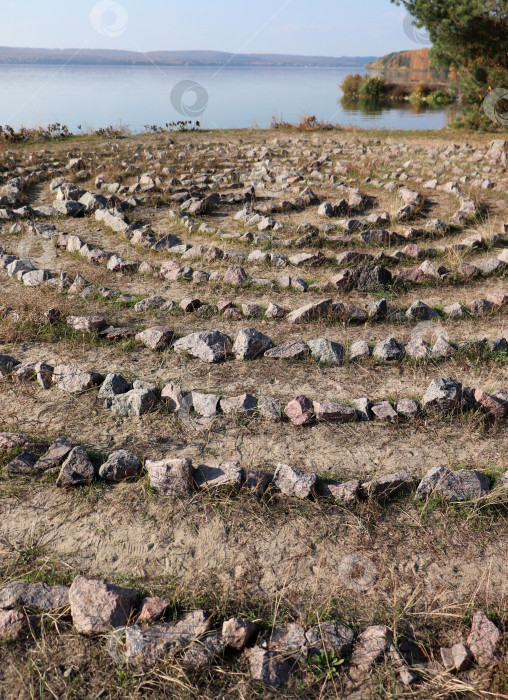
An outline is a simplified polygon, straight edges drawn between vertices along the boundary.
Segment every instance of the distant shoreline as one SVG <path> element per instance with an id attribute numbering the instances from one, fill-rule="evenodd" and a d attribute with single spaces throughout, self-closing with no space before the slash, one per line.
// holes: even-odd
<path id="1" fill-rule="evenodd" d="M 185 63 L 178 64 L 148 63 L 143 64 L 141 63 L 132 64 L 126 63 L 73 63 L 65 62 L 61 63 L 17 62 L 12 61 L 10 62 L 0 60 L 0 66 L 35 67 L 71 67 L 76 68 L 80 67 L 101 68 L 192 68 L 253 68 L 257 69 L 262 68 L 293 68 L 297 69 L 314 68 L 323 68 L 330 69 L 343 68 L 359 70 L 363 70 L 366 66 L 349 64 L 341 65 L 324 65 L 314 64 L 310 65 L 284 64 L 237 64 L 229 63 L 225 64 Z"/>
<path id="2" fill-rule="evenodd" d="M 182 67 L 199 66 L 223 67 L 227 66 L 240 67 L 316 67 L 359 68 L 374 60 L 375 56 L 343 56 L 339 57 L 294 55 L 290 54 L 238 54 L 215 51 L 154 51 L 145 53 L 126 51 L 91 49 L 45 49 L 0 47 L 0 65 L 77 65 L 98 66 L 102 65 L 113 66 L 155 66 L 159 67 L 170 66 Z"/>

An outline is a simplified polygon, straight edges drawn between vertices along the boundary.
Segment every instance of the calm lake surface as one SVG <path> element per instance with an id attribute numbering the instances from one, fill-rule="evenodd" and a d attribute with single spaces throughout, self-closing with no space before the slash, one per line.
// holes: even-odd
<path id="1" fill-rule="evenodd" d="M 341 92 L 338 85 L 349 72 L 366 72 L 357 68 L 190 67 L 92 66 L 46 66 L 0 65 L 0 125 L 35 127 L 60 122 L 75 132 L 80 124 L 83 130 L 122 124 L 136 131 L 143 131 L 145 125 L 160 125 L 180 119 L 198 119 L 205 128 L 269 127 L 273 115 L 293 123 L 305 115 L 315 115 L 318 119 L 346 125 L 375 128 L 404 129 L 437 129 L 448 123 L 450 109 L 417 111 L 408 105 L 367 113 L 356 108 L 349 109 L 341 104 Z M 195 104 L 196 114 L 191 113 Z"/>

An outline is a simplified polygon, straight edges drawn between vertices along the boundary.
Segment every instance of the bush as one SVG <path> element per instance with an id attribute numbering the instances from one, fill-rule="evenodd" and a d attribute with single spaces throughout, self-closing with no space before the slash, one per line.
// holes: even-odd
<path id="1" fill-rule="evenodd" d="M 360 88 L 362 81 L 362 76 L 359 74 L 348 74 L 340 85 L 345 97 L 349 97 L 358 98 L 360 94 Z"/>
<path id="2" fill-rule="evenodd" d="M 364 76 L 361 82 L 360 89 L 360 97 L 369 100 L 376 101 L 381 99 L 385 96 L 386 90 L 386 84 L 383 78 L 376 76 Z"/>
<path id="3" fill-rule="evenodd" d="M 427 104 L 432 107 L 439 107 L 450 103 L 453 101 L 453 97 L 448 93 L 446 93 L 440 90 L 435 90 L 428 95 L 426 99 Z"/>

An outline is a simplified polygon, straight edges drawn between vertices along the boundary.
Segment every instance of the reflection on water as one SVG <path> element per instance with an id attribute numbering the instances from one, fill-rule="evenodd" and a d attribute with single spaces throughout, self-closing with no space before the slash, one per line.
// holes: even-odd
<path id="1" fill-rule="evenodd" d="M 407 101 L 378 100 L 356 99 L 348 97 L 343 97 L 338 100 L 345 114 L 350 114 L 361 113 L 365 115 L 374 116 L 380 116 L 387 112 L 390 112 L 394 110 L 411 115 L 423 115 L 436 112 L 445 113 L 447 122 L 451 121 L 457 114 L 460 111 L 456 105 L 447 105 L 446 108 L 434 108 L 428 105 L 420 103 L 414 103 Z"/>

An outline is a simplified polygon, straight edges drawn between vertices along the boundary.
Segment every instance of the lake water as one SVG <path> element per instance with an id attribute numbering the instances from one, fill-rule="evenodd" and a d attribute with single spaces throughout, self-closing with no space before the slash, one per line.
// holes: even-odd
<path id="1" fill-rule="evenodd" d="M 74 132 L 80 124 L 83 129 L 104 127 L 121 123 L 135 131 L 143 131 L 145 125 L 160 125 L 180 119 L 198 119 L 205 128 L 269 127 L 273 115 L 290 122 L 298 121 L 304 115 L 315 115 L 318 119 L 339 124 L 375 128 L 404 129 L 438 129 L 448 122 L 450 109 L 418 111 L 407 105 L 366 113 L 356 108 L 346 108 L 341 103 L 341 93 L 338 85 L 348 73 L 365 71 L 356 68 L 213 67 L 59 66 L 0 65 L 0 125 L 9 124 L 15 128 L 41 126 L 56 122 L 67 125 Z"/>

